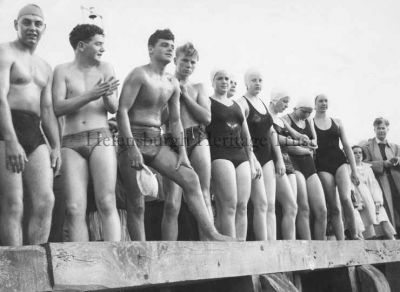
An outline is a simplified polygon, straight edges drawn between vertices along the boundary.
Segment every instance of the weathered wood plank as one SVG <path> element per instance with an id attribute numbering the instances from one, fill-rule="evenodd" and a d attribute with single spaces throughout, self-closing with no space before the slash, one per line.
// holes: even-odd
<path id="1" fill-rule="evenodd" d="M 0 247 L 0 291 L 48 291 L 52 290 L 48 270 L 46 251 L 44 247 L 40 246 L 26 246 L 22 247 Z"/>
<path id="2" fill-rule="evenodd" d="M 133 287 L 191 281 L 290 271 L 321 269 L 377 263 L 400 261 L 400 241 L 327 241 L 323 242 L 315 241 L 311 242 L 303 241 L 277 241 L 275 242 L 252 242 L 230 243 L 208 242 L 136 242 L 106 243 L 102 242 L 86 243 L 50 244 L 54 276 L 55 288 L 63 287 L 114 288 Z"/>

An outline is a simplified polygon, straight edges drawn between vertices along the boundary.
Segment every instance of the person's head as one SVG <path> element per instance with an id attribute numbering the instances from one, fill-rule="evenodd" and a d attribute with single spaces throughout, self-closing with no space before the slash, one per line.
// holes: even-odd
<path id="1" fill-rule="evenodd" d="M 386 139 L 387 133 L 389 129 L 389 121 L 386 119 L 382 117 L 379 117 L 375 119 L 373 123 L 375 135 L 378 140 L 383 141 Z"/>
<path id="2" fill-rule="evenodd" d="M 211 77 L 212 85 L 216 94 L 221 95 L 227 94 L 229 87 L 230 76 L 225 69 L 219 69 L 212 72 Z"/>
<path id="3" fill-rule="evenodd" d="M 176 67 L 176 73 L 182 77 L 186 77 L 190 76 L 193 72 L 199 59 L 199 55 L 198 52 L 192 43 L 189 42 L 177 48 L 176 51 L 174 60 Z"/>
<path id="4" fill-rule="evenodd" d="M 328 108 L 328 99 L 325 94 L 320 94 L 315 97 L 315 110 L 319 112 L 325 112 Z"/>
<path id="5" fill-rule="evenodd" d="M 151 59 L 158 61 L 164 62 L 167 64 L 171 62 L 173 58 L 174 50 L 175 49 L 174 42 L 175 38 L 172 32 L 168 28 L 163 30 L 157 30 L 149 37 L 148 44 L 148 48 L 149 54 Z"/>
<path id="6" fill-rule="evenodd" d="M 284 111 L 288 106 L 290 99 L 289 95 L 284 90 L 278 89 L 274 89 L 271 93 L 271 98 L 270 102 L 273 106 L 276 112 L 276 113 L 280 113 Z"/>
<path id="7" fill-rule="evenodd" d="M 18 40 L 24 45 L 28 47 L 35 47 L 38 43 L 44 31 L 46 26 L 44 22 L 44 18 L 43 13 L 41 9 L 38 5 L 34 4 L 28 4 L 19 10 L 17 17 L 14 21 L 14 27 L 17 32 Z"/>
<path id="8" fill-rule="evenodd" d="M 357 145 L 353 145 L 355 146 L 352 146 L 352 151 L 354 155 L 355 159 L 355 161 L 357 165 L 361 163 L 364 158 L 364 154 L 362 149 L 361 146 Z"/>
<path id="9" fill-rule="evenodd" d="M 304 120 L 308 118 L 312 112 L 313 110 L 313 106 L 309 99 L 305 98 L 300 98 L 302 99 L 299 99 L 294 108 L 294 113 L 298 119 Z"/>
<path id="10" fill-rule="evenodd" d="M 263 80 L 262 75 L 257 69 L 250 69 L 245 73 L 244 80 L 245 78 L 245 83 L 247 90 L 248 93 L 254 96 L 258 95 L 261 92 L 262 88 L 262 84 Z"/>
<path id="11" fill-rule="evenodd" d="M 230 75 L 229 92 L 228 90 L 227 97 L 230 98 L 236 95 L 237 79 L 234 77 L 236 76 Z"/>
<path id="12" fill-rule="evenodd" d="M 90 24 L 79 24 L 73 28 L 69 35 L 69 41 L 76 54 L 79 54 L 95 60 L 100 60 L 101 57 L 105 50 L 104 47 L 104 33 L 103 29 L 96 25 Z"/>

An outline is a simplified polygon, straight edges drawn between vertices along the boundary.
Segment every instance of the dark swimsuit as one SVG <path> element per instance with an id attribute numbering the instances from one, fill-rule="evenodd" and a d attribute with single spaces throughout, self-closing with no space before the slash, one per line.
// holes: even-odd
<path id="1" fill-rule="evenodd" d="M 21 110 L 11 110 L 12 120 L 13 124 L 18 140 L 18 141 L 23 148 L 28 157 L 39 145 L 45 144 L 45 140 L 43 136 L 42 132 L 40 128 L 40 117 L 35 113 L 29 111 Z M 0 133 L 0 140 L 4 140 L 2 133 Z"/>
<path id="2" fill-rule="evenodd" d="M 249 107 L 249 114 L 247 120 L 248 125 L 250 134 L 252 139 L 253 150 L 255 155 L 261 166 L 263 166 L 269 161 L 273 160 L 272 151 L 272 143 L 270 135 L 270 130 L 273 124 L 273 120 L 271 116 L 268 112 L 267 108 L 263 102 L 263 104 L 267 114 L 262 114 L 257 111 L 248 99 L 244 97 Z"/>
<path id="3" fill-rule="evenodd" d="M 307 155 L 290 155 L 293 165 L 296 170 L 298 170 L 304 175 L 305 179 L 316 173 L 316 169 L 313 158 L 311 155 L 305 154 Z M 310 138 L 308 139 L 313 139 L 312 131 L 311 130 L 311 126 L 308 120 L 305 120 L 305 124 L 306 124 L 305 128 L 302 128 L 298 127 L 291 117 L 288 114 L 289 120 L 290 118 L 292 128 L 298 132 L 302 134 L 306 135 Z"/>
<path id="4" fill-rule="evenodd" d="M 234 101 L 232 105 L 228 106 L 211 98 L 211 123 L 205 128 L 209 139 L 211 158 L 212 161 L 218 159 L 223 159 L 231 161 L 236 169 L 243 162 L 248 161 L 248 158 L 244 148 L 241 135 L 244 118 L 243 114 L 239 105 Z"/>
<path id="5" fill-rule="evenodd" d="M 95 147 L 100 145 L 103 143 L 106 147 L 105 140 L 107 144 L 113 144 L 113 137 L 111 133 L 108 128 L 99 128 L 97 129 L 89 130 L 63 136 L 62 141 L 62 148 L 68 148 L 73 150 L 78 153 L 88 161 Z"/>
<path id="6" fill-rule="evenodd" d="M 314 127 L 316 131 L 318 143 L 318 148 L 316 151 L 316 167 L 319 172 L 325 171 L 335 175 L 338 168 L 343 164 L 347 163 L 347 160 L 343 152 L 339 147 L 340 131 L 338 127 L 331 117 L 331 127 L 326 130 L 322 130 L 317 127 L 314 122 Z"/>
<path id="7" fill-rule="evenodd" d="M 281 151 L 282 155 L 286 170 L 286 174 L 293 174 L 295 171 L 294 167 L 288 153 L 287 147 L 284 145 L 281 146 Z M 280 135 L 286 137 L 290 137 L 290 134 L 286 127 L 282 127 L 280 126 L 275 123 L 273 123 L 273 126 L 278 135 Z"/>

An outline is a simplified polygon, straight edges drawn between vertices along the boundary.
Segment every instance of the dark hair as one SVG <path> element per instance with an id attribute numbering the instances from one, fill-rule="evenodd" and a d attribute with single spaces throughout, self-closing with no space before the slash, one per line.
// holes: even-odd
<path id="1" fill-rule="evenodd" d="M 156 30 L 149 38 L 148 42 L 148 46 L 155 46 L 159 39 L 170 40 L 174 41 L 175 39 L 173 34 L 170 29 L 166 29 L 162 30 Z"/>
<path id="2" fill-rule="evenodd" d="M 366 156 L 365 155 L 364 150 L 361 146 L 357 145 L 354 145 L 350 148 L 353 150 L 356 148 L 360 148 L 362 151 L 362 160 L 364 160 Z"/>
<path id="3" fill-rule="evenodd" d="M 176 50 L 176 57 L 178 57 L 180 55 L 193 57 L 197 57 L 197 61 L 199 59 L 199 55 L 198 52 L 194 46 L 191 42 L 188 42 L 183 45 L 178 47 Z"/>
<path id="4" fill-rule="evenodd" d="M 375 119 L 373 123 L 374 128 L 375 127 L 378 126 L 382 124 L 385 124 L 386 127 L 390 126 L 389 125 L 389 121 L 386 119 L 382 117 L 379 117 Z"/>
<path id="5" fill-rule="evenodd" d="M 75 26 L 69 35 L 69 39 L 70 43 L 74 50 L 76 49 L 79 42 L 81 41 L 86 42 L 90 41 L 90 39 L 96 35 L 103 35 L 104 37 L 104 33 L 103 29 L 96 25 L 90 24 L 80 24 L 76 26 Z"/>

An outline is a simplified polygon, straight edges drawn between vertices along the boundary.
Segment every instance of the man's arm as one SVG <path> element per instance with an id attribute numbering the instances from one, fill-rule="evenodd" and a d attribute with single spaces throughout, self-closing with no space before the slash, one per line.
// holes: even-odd
<path id="1" fill-rule="evenodd" d="M 60 137 L 59 133 L 58 122 L 55 116 L 54 111 L 52 100 L 51 88 L 52 84 L 52 71 L 49 65 L 46 64 L 48 72 L 48 81 L 45 87 L 42 89 L 41 96 L 40 106 L 41 110 L 41 119 L 44 133 L 48 139 L 51 149 L 51 165 L 55 170 L 56 176 L 58 173 L 61 165 L 60 144 Z"/>
<path id="2" fill-rule="evenodd" d="M 8 96 L 10 85 L 10 75 L 11 67 L 13 62 L 5 48 L 0 45 L 0 131 L 5 142 L 6 160 L 6 168 L 11 171 L 15 172 L 19 172 L 23 171 L 27 160 L 25 152 L 19 143 L 14 128 L 10 109 L 8 101 Z"/>
<path id="3" fill-rule="evenodd" d="M 118 110 L 118 93 L 117 89 L 110 91 L 103 96 L 103 100 L 105 109 L 110 113 L 113 114 Z M 116 82 L 116 84 L 112 87 L 117 86 L 119 85 L 119 81 L 115 77 L 115 73 L 114 69 L 110 64 L 106 63 L 104 63 L 105 67 L 105 76 L 107 81 L 111 83 L 112 82 Z"/>
<path id="4" fill-rule="evenodd" d="M 65 77 L 65 65 L 61 65 L 56 67 L 54 71 L 52 91 L 53 93 L 53 97 L 54 111 L 57 117 L 75 112 L 86 104 L 99 98 L 105 94 L 110 90 L 109 82 L 104 82 L 100 79 L 94 87 L 94 88 L 86 92 L 81 95 L 70 98 L 67 99 L 67 89 Z"/>
<path id="5" fill-rule="evenodd" d="M 190 164 L 187 155 L 186 151 L 185 144 L 183 129 L 180 117 L 180 102 L 179 104 L 180 91 L 179 82 L 175 78 L 171 81 L 174 86 L 174 90 L 172 95 L 168 102 L 169 116 L 169 128 L 171 133 L 173 137 L 177 142 L 179 149 L 179 155 L 178 164 L 176 168 L 178 169 L 182 164 L 190 168 Z"/>
<path id="6" fill-rule="evenodd" d="M 200 123 L 204 125 L 208 125 L 211 121 L 211 104 L 209 99 L 207 96 L 206 91 L 203 84 L 197 84 L 196 88 L 197 88 L 198 92 L 197 101 L 189 96 L 186 86 L 182 85 L 180 86 L 181 90 L 181 99 L 185 104 L 188 110 L 195 119 Z"/>
<path id="7" fill-rule="evenodd" d="M 140 68 L 136 68 L 130 73 L 124 82 L 120 96 L 118 109 L 116 117 L 119 131 L 119 136 L 123 139 L 122 143 L 126 146 L 133 146 L 128 148 L 128 151 L 133 151 L 131 159 L 131 166 L 138 169 L 142 167 L 143 161 L 140 151 L 137 147 L 135 140 L 133 138 L 130 128 L 129 111 L 133 105 L 137 97 L 139 92 L 142 85 L 142 73 Z"/>

